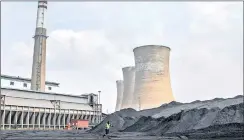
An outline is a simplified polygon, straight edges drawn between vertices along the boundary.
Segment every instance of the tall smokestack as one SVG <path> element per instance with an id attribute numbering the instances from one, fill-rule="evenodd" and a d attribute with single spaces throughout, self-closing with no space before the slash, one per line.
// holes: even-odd
<path id="1" fill-rule="evenodd" d="M 135 59 L 135 69 L 136 67 L 135 78 L 134 99 L 134 104 L 137 104 L 137 108 L 140 110 L 153 108 L 158 107 L 164 103 L 168 103 L 174 100 L 174 98 L 172 92 L 170 81 L 169 64 L 170 48 L 168 47 L 156 45 L 146 45 L 148 46 L 144 46 L 138 47 L 133 50 Z"/>
<path id="2" fill-rule="evenodd" d="M 31 90 L 40 91 L 45 91 L 45 84 L 46 66 L 46 42 L 47 36 L 46 29 L 46 25 L 45 21 L 46 21 L 45 17 L 47 12 L 47 1 L 38 1 L 38 8 L 37 13 L 36 28 L 34 37 L 34 47 L 33 60 L 32 69 L 31 86 Z"/>

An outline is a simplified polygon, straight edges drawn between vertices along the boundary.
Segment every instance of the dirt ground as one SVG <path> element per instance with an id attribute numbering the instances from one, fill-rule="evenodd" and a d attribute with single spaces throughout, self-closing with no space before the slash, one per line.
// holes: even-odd
<path id="1" fill-rule="evenodd" d="M 31 131 L 15 130 L 8 131 L 4 130 L 6 131 L 1 131 L 1 140 L 46 140 L 52 140 L 50 139 L 57 140 L 72 140 L 95 139 L 108 139 L 107 137 L 103 138 L 101 135 L 88 133 L 89 132 L 83 132 L 78 130 L 64 131 L 37 131 L 39 130 L 34 131 L 30 130 Z M 116 132 L 118 133 L 114 133 L 110 134 L 110 138 L 113 139 L 135 139 L 140 140 L 147 139 L 149 140 L 154 139 L 173 140 L 181 139 L 182 138 L 172 137 L 165 137 L 147 136 L 146 134 L 140 133 L 133 133 L 127 132 L 129 133 L 121 132 Z"/>
<path id="2" fill-rule="evenodd" d="M 14 130 L 8 131 L 4 130 L 6 131 L 1 131 L 1 140 L 52 140 L 73 140 L 96 139 L 109 139 L 106 137 L 104 138 L 100 135 L 92 133 L 84 132 L 78 130 L 74 130 L 64 131 L 63 130 L 57 131 L 52 131 L 34 130 L 36 131 L 28 130 Z M 127 139 L 146 140 L 179 140 L 190 139 L 183 135 L 171 136 L 164 136 L 160 137 L 156 136 L 150 136 L 145 133 L 129 132 L 118 132 L 110 134 L 110 138 L 113 139 Z M 214 138 L 220 140 L 224 140 L 231 139 L 240 140 L 240 138 L 233 138 L 227 137 L 229 138 Z M 193 139 L 197 139 L 195 138 L 190 138 Z M 212 140 L 210 139 L 208 138 L 208 140 Z M 203 139 L 205 138 L 200 138 Z"/>

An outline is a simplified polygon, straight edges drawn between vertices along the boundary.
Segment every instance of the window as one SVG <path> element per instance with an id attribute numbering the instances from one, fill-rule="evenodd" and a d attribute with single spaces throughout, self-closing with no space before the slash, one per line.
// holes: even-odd
<path id="1" fill-rule="evenodd" d="M 14 82 L 12 81 L 11 80 L 10 85 L 14 85 Z"/>
<path id="2" fill-rule="evenodd" d="M 52 87 L 48 87 L 48 90 L 52 90 Z"/>
<path id="3" fill-rule="evenodd" d="M 23 83 L 23 87 L 27 87 L 27 83 Z"/>

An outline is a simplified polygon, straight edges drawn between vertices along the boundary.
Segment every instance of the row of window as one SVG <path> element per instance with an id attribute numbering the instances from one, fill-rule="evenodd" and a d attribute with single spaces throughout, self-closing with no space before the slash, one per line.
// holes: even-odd
<path id="1" fill-rule="evenodd" d="M 11 86 L 14 86 L 14 82 L 12 80 L 10 83 Z M 27 83 L 23 83 L 23 87 L 27 87 Z M 48 90 L 52 90 L 52 87 L 48 87 Z"/>

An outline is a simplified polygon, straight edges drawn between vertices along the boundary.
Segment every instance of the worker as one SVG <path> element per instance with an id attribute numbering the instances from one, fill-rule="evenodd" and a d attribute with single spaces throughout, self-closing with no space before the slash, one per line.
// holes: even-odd
<path id="1" fill-rule="evenodd" d="M 110 122 L 108 121 L 105 125 L 105 135 L 104 133 L 103 137 L 109 134 L 109 130 L 111 126 Z"/>

